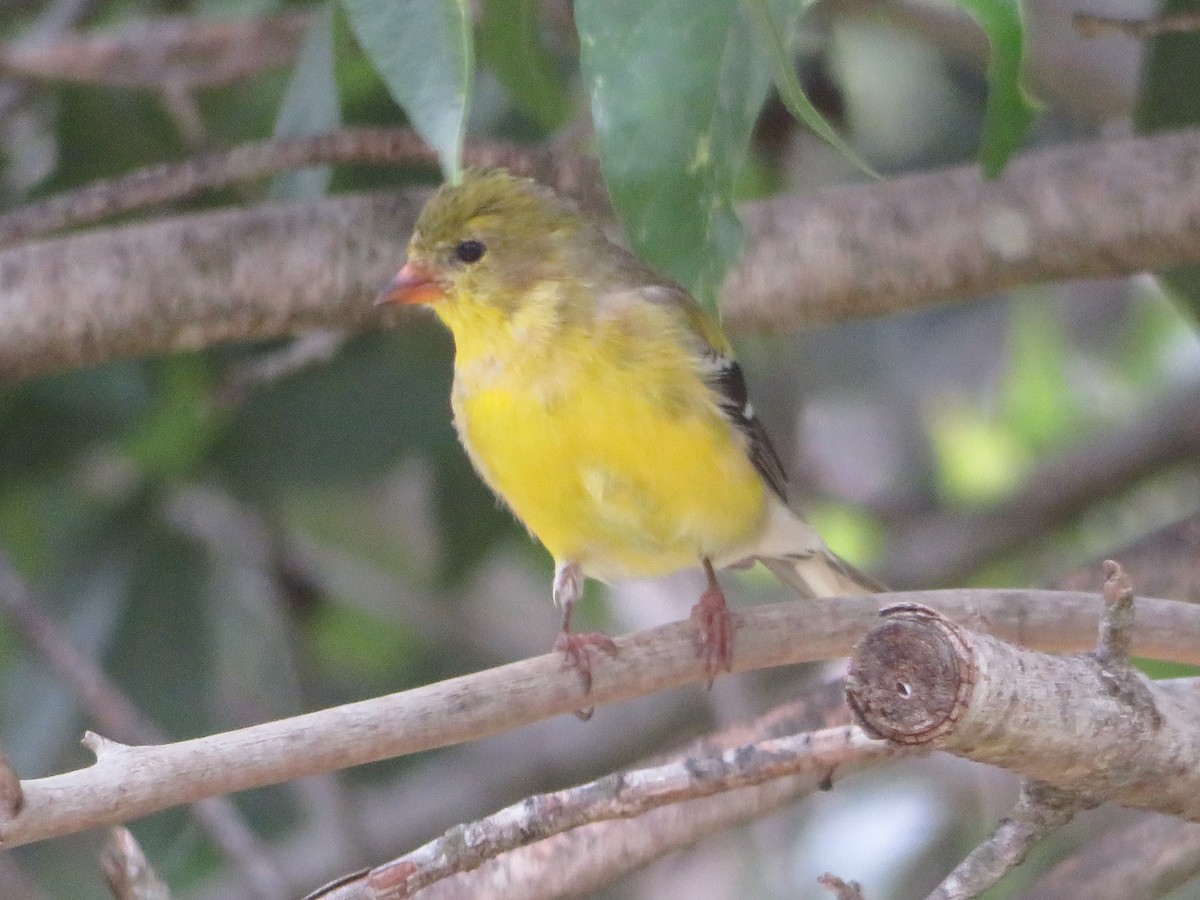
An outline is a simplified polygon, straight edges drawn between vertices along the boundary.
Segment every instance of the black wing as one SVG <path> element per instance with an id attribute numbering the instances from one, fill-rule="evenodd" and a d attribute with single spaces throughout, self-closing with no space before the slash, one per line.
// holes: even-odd
<path id="1" fill-rule="evenodd" d="M 775 450 L 750 401 L 742 370 L 737 361 L 713 352 L 711 356 L 712 368 L 707 380 L 717 393 L 719 406 L 726 417 L 747 439 L 749 455 L 755 467 L 778 497 L 786 503 L 786 472 Z"/>

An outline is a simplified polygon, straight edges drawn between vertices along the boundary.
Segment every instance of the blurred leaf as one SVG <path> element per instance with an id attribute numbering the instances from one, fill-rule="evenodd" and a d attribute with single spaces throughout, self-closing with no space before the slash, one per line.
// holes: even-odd
<path id="1" fill-rule="evenodd" d="M 792 53 L 788 49 L 784 31 L 773 13 L 768 0 L 746 0 L 755 17 L 774 70 L 774 82 L 781 99 L 788 111 L 844 156 L 851 164 L 869 176 L 879 177 L 826 121 L 820 112 L 806 95 L 797 76 Z"/>
<path id="2" fill-rule="evenodd" d="M 317 134 L 335 129 L 342 122 L 337 85 L 334 75 L 334 31 L 335 9 L 332 0 L 327 0 L 320 12 L 315 15 L 309 28 L 275 124 L 274 137 L 281 137 Z M 325 195 L 333 172 L 330 167 L 324 166 L 282 173 L 273 180 L 272 193 L 276 198 L 311 199 Z"/>
<path id="3" fill-rule="evenodd" d="M 306 623 L 309 637 L 311 658 L 319 664 L 327 679 L 334 681 L 352 681 L 356 692 L 395 689 L 397 684 L 417 675 L 424 663 L 425 642 L 411 629 L 343 603 L 325 603 L 320 605 Z"/>
<path id="4" fill-rule="evenodd" d="M 123 434 L 143 416 L 153 403 L 153 384 L 145 362 L 123 361 L 100 368 L 54 375 L 23 383 L 0 394 L 0 455 L 6 480 L 41 475 L 60 468 L 84 450 Z"/>
<path id="5" fill-rule="evenodd" d="M 579 0 L 574 8 L 581 42 L 581 67 L 588 88 L 603 174 L 631 241 L 638 253 L 694 292 L 711 310 L 724 273 L 740 249 L 741 227 L 732 210 L 732 187 L 770 83 L 770 63 L 755 43 L 754 26 L 743 4 L 732 0 Z"/>
<path id="6" fill-rule="evenodd" d="M 556 61 L 540 41 L 537 0 L 484 0 L 482 17 L 478 29 L 478 56 L 494 71 L 511 94 L 513 100 L 522 111 L 545 129 L 552 130 L 564 125 L 573 112 L 573 102 L 556 71 Z"/>
<path id="7" fill-rule="evenodd" d="M 1194 32 L 1161 34 L 1148 42 L 1140 92 L 1134 117 L 1136 129 L 1141 132 L 1175 129 L 1200 124 L 1200 33 Z M 1155 274 L 1175 300 L 1191 314 L 1193 325 L 1200 324 L 1200 266 L 1188 266 L 1169 269 Z M 1195 0 L 1166 0 L 1158 10 L 1163 15 L 1195 11 Z"/>
<path id="8" fill-rule="evenodd" d="M 471 23 L 466 0 L 342 0 L 359 42 L 383 77 L 393 96 L 406 113 L 415 130 L 437 151 L 446 180 L 455 184 L 461 179 L 462 147 L 473 68 L 473 53 Z"/>
<path id="9" fill-rule="evenodd" d="M 844 503 L 815 503 L 806 505 L 805 512 L 807 518 L 835 552 L 857 565 L 864 565 L 879 554 L 884 544 L 884 532 L 878 520 L 864 511 Z"/>
<path id="10" fill-rule="evenodd" d="M 999 175 L 1011 157 L 1020 147 L 1028 134 L 1038 108 L 1023 88 L 1021 82 L 1024 53 L 1024 28 L 1018 0 L 956 0 L 973 17 L 987 35 L 991 49 L 987 70 L 988 91 L 983 132 L 979 155 L 981 165 L 986 177 L 993 178 Z"/>
<path id="11" fill-rule="evenodd" d="M 1135 658 L 1131 661 L 1135 667 L 1139 669 L 1151 679 L 1186 678 L 1195 678 L 1200 676 L 1200 667 L 1176 662 L 1139 658 Z"/>
<path id="12" fill-rule="evenodd" d="M 201 556 L 190 542 L 161 524 L 157 511 L 157 499 L 152 492 L 119 512 L 97 551 L 128 566 L 131 578 L 123 618 L 104 660 L 107 671 L 147 717 L 174 737 L 192 737 L 211 731 L 210 710 L 214 648 L 203 597 L 207 573 Z"/>
<path id="13" fill-rule="evenodd" d="M 154 402 L 122 441 L 122 447 L 144 475 L 152 479 L 166 479 L 190 474 L 208 452 L 217 436 L 214 412 L 209 401 L 210 378 L 207 365 L 201 356 L 186 354 L 146 363 L 158 373 Z"/>
<path id="14" fill-rule="evenodd" d="M 509 537 L 516 531 L 513 517 L 498 501 L 473 470 L 463 450 L 456 447 L 453 452 L 440 454 L 435 461 L 437 481 L 434 499 L 440 534 L 442 584 L 448 587 L 455 586 L 472 571 L 474 566 L 499 540 Z"/>
<path id="15" fill-rule="evenodd" d="M 940 405 L 930 427 L 930 436 L 939 461 L 939 474 L 943 496 L 951 503 L 975 503 L 995 500 L 1010 492 L 1018 483 L 1028 464 L 1028 454 L 1009 429 L 1002 424 L 989 421 L 977 409 L 962 402 L 951 401 Z"/>
<path id="16" fill-rule="evenodd" d="M 412 322 L 399 332 L 369 334 L 350 343 L 327 365 L 311 367 L 267 386 L 232 413 L 213 453 L 213 461 L 240 491 L 257 496 L 302 485 L 331 485 L 363 479 L 390 467 L 406 452 L 442 452 L 456 445 L 449 406 L 450 352 L 448 335 L 432 321 Z"/>
<path id="17" fill-rule="evenodd" d="M 1008 336 L 1009 362 L 1001 388 L 1004 416 L 1014 431 L 1013 437 L 1033 451 L 1043 451 L 1060 442 L 1081 424 L 1074 398 L 1075 394 L 1067 377 L 1066 364 L 1069 349 L 1061 321 L 1052 308 L 1038 299 L 1013 304 Z"/>

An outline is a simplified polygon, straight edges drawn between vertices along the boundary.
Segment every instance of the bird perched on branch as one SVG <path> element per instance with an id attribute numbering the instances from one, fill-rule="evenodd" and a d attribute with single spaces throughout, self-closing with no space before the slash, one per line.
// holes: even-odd
<path id="1" fill-rule="evenodd" d="M 615 652 L 611 638 L 570 631 L 571 612 L 587 576 L 605 581 L 663 575 L 695 564 L 703 567 L 709 584 L 692 611 L 708 676 L 731 666 L 733 629 L 715 569 L 757 558 L 806 598 L 877 591 L 879 587 L 830 551 L 817 532 L 786 505 L 784 469 L 749 400 L 743 374 L 721 329 L 683 288 L 651 269 L 551 189 L 501 170 L 467 171 L 460 184 L 442 186 L 419 215 L 405 264 L 378 302 L 429 305 L 454 335 L 455 361 L 452 404 L 457 432 L 476 470 L 555 559 L 553 599 L 563 610 L 562 631 L 555 645 L 590 685 L 591 651 Z"/>

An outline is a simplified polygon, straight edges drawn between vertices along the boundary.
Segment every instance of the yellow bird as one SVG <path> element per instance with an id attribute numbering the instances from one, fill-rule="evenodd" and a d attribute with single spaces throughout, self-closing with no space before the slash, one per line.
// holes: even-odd
<path id="1" fill-rule="evenodd" d="M 496 170 L 467 172 L 458 186 L 443 186 L 420 212 L 405 264 L 378 302 L 429 305 L 454 335 L 455 359 L 452 404 L 456 430 L 477 472 L 555 559 L 553 598 L 564 614 L 557 646 L 590 686 L 590 650 L 615 651 L 609 637 L 570 632 L 570 615 L 587 576 L 605 581 L 660 576 L 699 563 L 709 584 L 692 612 L 709 678 L 731 665 L 732 635 L 727 605 L 713 569 L 757 559 L 806 597 L 874 592 L 880 588 L 831 552 L 816 531 L 786 505 L 785 472 L 748 398 L 743 374 L 722 331 L 686 291 L 607 238 L 599 226 L 546 186 Z"/>

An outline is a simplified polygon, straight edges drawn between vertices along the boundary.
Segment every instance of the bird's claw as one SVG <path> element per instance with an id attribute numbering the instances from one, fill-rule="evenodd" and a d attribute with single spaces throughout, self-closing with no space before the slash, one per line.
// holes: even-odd
<path id="1" fill-rule="evenodd" d="M 553 649 L 563 653 L 565 667 L 576 669 L 581 679 L 585 695 L 590 693 L 592 685 L 592 668 L 591 653 L 597 650 L 611 657 L 616 656 L 618 652 L 617 646 L 611 637 L 599 632 L 575 633 L 563 630 L 556 640 Z M 591 717 L 593 711 L 591 707 L 574 713 L 580 718 L 585 721 Z"/>
<path id="2" fill-rule="evenodd" d="M 727 606 L 724 594 L 719 587 L 714 586 L 706 590 L 691 611 L 691 618 L 697 628 L 696 640 L 708 679 L 707 685 L 710 690 L 718 671 L 731 672 L 732 658 L 733 626 L 732 615 Z"/>

